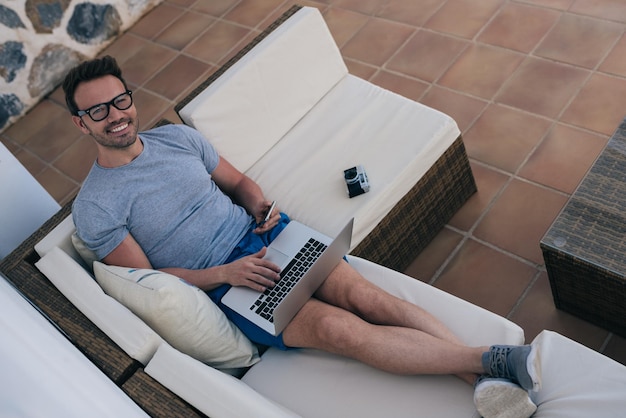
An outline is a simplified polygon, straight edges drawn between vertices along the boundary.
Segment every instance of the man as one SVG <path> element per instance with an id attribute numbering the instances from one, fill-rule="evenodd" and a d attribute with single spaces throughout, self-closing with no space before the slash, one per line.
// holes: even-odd
<path id="1" fill-rule="evenodd" d="M 137 268 L 154 268 L 169 272 L 206 291 L 231 320 L 254 342 L 281 348 L 315 348 L 357 359 L 377 368 L 399 374 L 455 374 L 476 387 L 475 402 L 483 416 L 529 417 L 536 408 L 527 393 L 540 385 L 537 352 L 530 346 L 466 347 L 442 323 L 421 308 L 388 294 L 363 278 L 343 260 L 278 337 L 267 334 L 222 305 L 219 300 L 230 286 L 246 286 L 259 291 L 272 287 L 279 278 L 279 268 L 263 258 L 266 246 L 288 222 L 288 218 L 275 209 L 267 222 L 259 226 L 271 204 L 259 186 L 218 155 L 212 146 L 193 129 L 179 125 L 169 125 L 138 134 L 138 119 L 132 96 L 114 59 L 106 57 L 82 63 L 67 74 L 63 86 L 73 122 L 81 131 L 94 137 L 98 151 L 97 158 L 74 203 L 73 215 L 79 236 L 104 263 Z"/>

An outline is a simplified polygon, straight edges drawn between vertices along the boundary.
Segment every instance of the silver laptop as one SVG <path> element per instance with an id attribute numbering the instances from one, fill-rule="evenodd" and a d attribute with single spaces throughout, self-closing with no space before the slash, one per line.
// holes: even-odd
<path id="1" fill-rule="evenodd" d="M 265 258 L 281 267 L 280 279 L 273 288 L 261 293 L 246 287 L 233 287 L 221 298 L 224 304 L 271 334 L 277 335 L 281 332 L 337 265 L 350 248 L 353 224 L 352 218 L 334 240 L 323 234 L 297 221 L 291 221 L 268 247 Z"/>

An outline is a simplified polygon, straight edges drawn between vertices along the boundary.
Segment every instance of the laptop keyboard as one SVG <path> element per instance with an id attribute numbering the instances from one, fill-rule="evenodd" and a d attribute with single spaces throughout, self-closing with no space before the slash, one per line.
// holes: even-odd
<path id="1" fill-rule="evenodd" d="M 290 262 L 280 273 L 281 278 L 273 288 L 267 290 L 259 296 L 250 309 L 255 311 L 259 315 L 273 323 L 273 313 L 275 308 L 308 270 L 313 263 L 318 259 L 320 255 L 328 246 L 312 238 L 307 242 Z"/>

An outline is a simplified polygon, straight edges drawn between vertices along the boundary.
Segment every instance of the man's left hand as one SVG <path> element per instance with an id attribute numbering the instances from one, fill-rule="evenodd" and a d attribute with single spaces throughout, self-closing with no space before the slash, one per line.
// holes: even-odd
<path id="1" fill-rule="evenodd" d="M 268 220 L 264 221 L 267 215 L 267 211 L 271 209 L 272 202 L 268 201 L 264 201 L 263 209 L 260 214 L 255 215 L 255 219 L 257 223 L 257 227 L 252 231 L 257 234 L 261 234 L 266 232 L 270 230 L 277 225 L 280 219 L 280 210 L 276 204 L 272 209 L 272 211 Z"/>

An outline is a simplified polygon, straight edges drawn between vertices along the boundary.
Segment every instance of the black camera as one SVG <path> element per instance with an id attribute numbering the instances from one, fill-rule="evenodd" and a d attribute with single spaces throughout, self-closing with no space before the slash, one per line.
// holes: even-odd
<path id="1" fill-rule="evenodd" d="M 370 188 L 367 176 L 364 169 L 362 165 L 359 165 L 354 167 L 344 170 L 344 178 L 346 182 L 348 190 L 349 197 L 351 198 L 362 194 L 368 192 Z"/>

